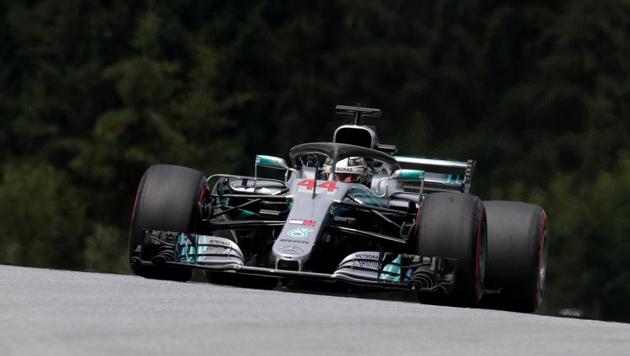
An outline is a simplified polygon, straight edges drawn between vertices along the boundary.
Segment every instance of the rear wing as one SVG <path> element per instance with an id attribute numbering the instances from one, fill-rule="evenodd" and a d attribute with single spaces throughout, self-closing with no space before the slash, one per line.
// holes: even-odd
<path id="1" fill-rule="evenodd" d="M 446 191 L 460 191 L 466 193 L 470 192 L 472 176 L 476 161 L 472 160 L 465 161 L 457 161 L 401 156 L 393 157 L 405 168 L 419 169 L 425 171 L 424 180 L 424 190 L 429 192 Z"/>
<path id="2" fill-rule="evenodd" d="M 336 105 L 335 109 L 337 114 L 344 115 L 349 115 L 353 116 L 354 125 L 360 125 L 361 118 L 366 117 L 380 118 L 382 114 L 381 110 L 376 108 L 372 108 L 352 106 L 340 105 Z"/>

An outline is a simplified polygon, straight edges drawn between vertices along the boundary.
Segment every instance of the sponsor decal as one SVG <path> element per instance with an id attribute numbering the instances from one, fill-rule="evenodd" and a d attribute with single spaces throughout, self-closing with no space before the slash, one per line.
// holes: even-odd
<path id="1" fill-rule="evenodd" d="M 306 228 L 297 228 L 290 230 L 287 234 L 288 236 L 298 238 L 305 238 L 309 236 L 313 231 L 316 231 L 314 229 Z"/>
<path id="2" fill-rule="evenodd" d="M 378 270 L 380 267 L 380 263 L 379 261 L 369 260 L 371 261 L 365 260 L 354 260 L 353 263 L 352 267 L 358 268 L 371 269 Z"/>
<path id="3" fill-rule="evenodd" d="M 282 252 L 290 254 L 298 254 L 304 251 L 299 247 L 297 246 L 282 246 L 280 249 Z"/>
<path id="4" fill-rule="evenodd" d="M 198 250 L 198 254 L 218 254 L 227 255 L 229 254 L 231 249 L 222 247 L 210 246 L 200 246 Z"/>
<path id="5" fill-rule="evenodd" d="M 287 239 L 281 239 L 278 241 L 282 242 L 291 243 L 304 244 L 308 244 L 308 241 L 301 240 Z"/>
<path id="6" fill-rule="evenodd" d="M 203 242 L 199 242 L 199 245 L 211 245 L 220 246 L 228 248 L 232 246 L 231 245 L 230 242 L 226 241 L 217 240 L 213 239 L 209 239 L 209 240 Z"/>
<path id="7" fill-rule="evenodd" d="M 355 260 L 369 260 L 380 261 L 380 259 L 378 255 L 374 254 L 367 254 L 355 253 L 353 256 Z"/>
<path id="8" fill-rule="evenodd" d="M 293 219 L 288 221 L 289 224 L 298 225 L 302 225 L 306 226 L 313 227 L 316 225 L 316 221 L 311 220 Z"/>

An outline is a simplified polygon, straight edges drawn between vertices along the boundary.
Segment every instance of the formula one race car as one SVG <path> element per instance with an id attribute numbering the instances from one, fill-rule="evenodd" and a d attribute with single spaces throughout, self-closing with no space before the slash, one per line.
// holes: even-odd
<path id="1" fill-rule="evenodd" d="M 531 312 L 541 303 L 544 287 L 548 233 L 547 215 L 540 206 L 518 202 L 483 201 L 469 193 L 475 162 L 396 156 L 397 147 L 379 143 L 374 127 L 360 124 L 364 117 L 379 117 L 381 110 L 337 105 L 337 113 L 353 116 L 354 123 L 336 128 L 332 141 L 301 144 L 289 149 L 290 165 L 282 158 L 263 155 L 256 156 L 254 177 L 219 174 L 205 176 L 193 169 L 172 165 L 156 165 L 149 168 L 140 181 L 133 210 L 129 243 L 130 264 L 134 273 L 143 277 L 187 281 L 195 270 L 204 271 L 210 282 L 239 281 L 246 284 L 271 287 L 293 281 L 316 281 L 390 290 L 415 290 L 420 300 L 474 307 L 481 300 L 491 307 Z M 263 169 L 276 174 L 277 178 L 262 178 L 259 173 Z"/>

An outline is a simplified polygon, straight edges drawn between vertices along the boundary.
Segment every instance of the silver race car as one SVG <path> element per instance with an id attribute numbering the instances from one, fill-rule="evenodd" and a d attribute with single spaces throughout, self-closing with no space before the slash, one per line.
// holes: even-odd
<path id="1" fill-rule="evenodd" d="M 420 301 L 465 306 L 485 305 L 491 307 L 530 312 L 535 310 L 541 302 L 544 288 L 548 231 L 547 215 L 541 207 L 527 203 L 503 201 L 482 201 L 470 192 L 475 162 L 434 159 L 396 155 L 396 146 L 380 144 L 374 127 L 361 124 L 363 118 L 380 116 L 380 109 L 337 105 L 337 113 L 353 116 L 353 123 L 337 127 L 332 142 L 304 143 L 289 149 L 290 163 L 282 158 L 264 155 L 256 155 L 254 176 L 219 174 L 206 176 L 194 169 L 172 165 L 153 165 L 143 175 L 138 188 L 132 215 L 129 242 L 130 265 L 134 273 L 143 277 L 184 281 L 191 279 L 193 270 L 204 271 L 209 281 L 271 288 L 281 283 L 329 283 L 389 290 L 415 290 Z"/>

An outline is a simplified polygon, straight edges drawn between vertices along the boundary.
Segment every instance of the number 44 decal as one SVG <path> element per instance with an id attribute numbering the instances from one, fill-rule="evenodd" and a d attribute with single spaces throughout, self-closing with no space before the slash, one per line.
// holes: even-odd
<path id="1" fill-rule="evenodd" d="M 325 181 L 317 186 L 318 188 L 322 188 L 326 189 L 330 192 L 334 192 L 336 188 L 336 182 L 332 181 Z M 311 179 L 301 181 L 296 185 L 306 187 L 306 190 L 311 190 L 315 189 L 316 181 Z"/>

